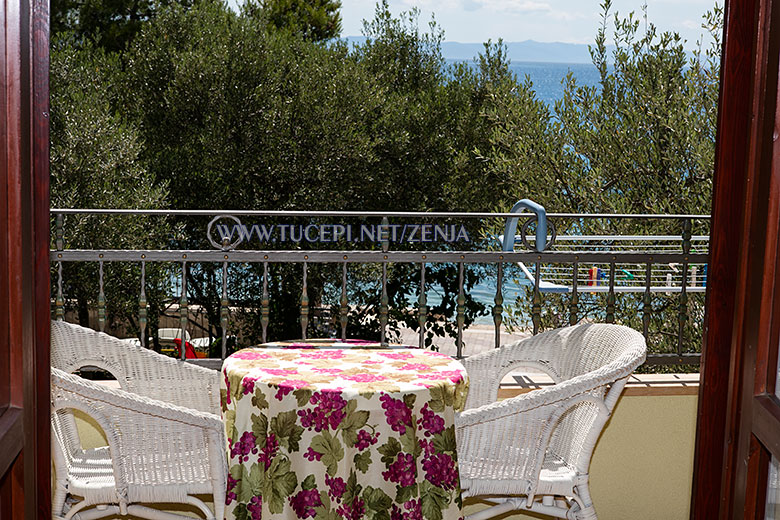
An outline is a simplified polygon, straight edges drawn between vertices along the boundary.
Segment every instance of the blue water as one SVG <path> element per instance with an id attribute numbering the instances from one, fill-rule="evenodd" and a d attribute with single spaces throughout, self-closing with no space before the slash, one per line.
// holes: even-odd
<path id="1" fill-rule="evenodd" d="M 571 72 L 579 86 L 597 86 L 599 79 L 598 70 L 591 64 L 568 64 L 525 62 L 519 62 L 510 64 L 510 70 L 516 74 L 519 81 L 523 81 L 527 75 L 533 83 L 533 87 L 539 99 L 551 105 L 562 97 L 564 88 L 562 82 L 566 75 Z"/>
<path id="2" fill-rule="evenodd" d="M 569 72 L 573 74 L 578 86 L 597 86 L 599 79 L 598 70 L 591 64 L 578 64 L 527 62 L 510 62 L 510 70 L 517 76 L 518 82 L 523 82 L 527 76 L 531 81 L 538 98 L 551 106 L 563 96 L 563 80 Z M 461 60 L 447 60 L 448 63 L 454 63 Z"/>
<path id="3" fill-rule="evenodd" d="M 496 278 L 487 278 L 467 292 L 477 301 L 484 304 L 488 313 L 475 319 L 475 323 L 480 324 L 493 324 L 492 309 L 496 292 Z M 519 296 L 525 297 L 525 286 L 529 286 L 531 283 L 522 277 L 515 277 L 505 278 L 502 289 L 502 295 L 504 304 L 513 304 Z M 426 293 L 426 297 L 428 306 L 433 306 L 441 303 L 441 296 L 436 287 L 430 287 Z M 412 295 L 411 300 L 416 301 L 417 295 Z"/>

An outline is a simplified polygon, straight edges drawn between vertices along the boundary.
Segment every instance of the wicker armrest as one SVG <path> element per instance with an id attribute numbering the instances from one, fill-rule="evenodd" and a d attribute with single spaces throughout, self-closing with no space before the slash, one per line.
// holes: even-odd
<path id="1" fill-rule="evenodd" d="M 467 487 L 472 487 L 471 493 L 480 488 L 480 481 L 496 481 L 522 483 L 518 493 L 533 494 L 554 431 L 561 417 L 569 410 L 585 402 L 593 404 L 595 413 L 608 417 L 609 411 L 601 400 L 595 397 L 591 392 L 608 383 L 599 377 L 594 377 L 589 374 L 549 387 L 511 398 L 468 410 L 456 416 L 455 421 L 459 460 L 468 483 L 463 483 Z"/>
<path id="2" fill-rule="evenodd" d="M 474 408 L 495 402 L 501 381 L 505 375 L 513 370 L 524 367 L 542 371 L 551 377 L 555 383 L 560 383 L 561 377 L 539 352 L 539 345 L 545 344 L 545 333 L 534 337 L 522 339 L 495 349 L 466 358 L 463 362 L 470 379 L 470 387 L 466 408 Z"/>
<path id="3" fill-rule="evenodd" d="M 219 417 L 213 414 L 185 408 L 97 384 L 52 368 L 52 411 L 71 408 L 80 409 L 96 420 L 106 435 L 111 456 L 117 489 L 121 491 L 131 483 L 137 489 L 144 488 L 147 495 L 174 501 L 186 500 L 186 494 L 181 487 L 172 494 L 166 484 L 182 479 L 181 467 L 190 467 L 187 479 L 191 492 L 209 492 L 214 475 L 225 478 L 226 472 L 224 427 Z M 142 454 L 154 455 L 152 460 Z"/>
<path id="4" fill-rule="evenodd" d="M 535 410 L 550 405 L 558 406 L 565 405 L 565 401 L 573 399 L 580 395 L 587 394 L 592 391 L 611 382 L 610 377 L 597 373 L 590 373 L 561 383 L 507 399 L 486 404 L 476 408 L 468 409 L 456 416 L 456 427 L 461 428 Z"/>

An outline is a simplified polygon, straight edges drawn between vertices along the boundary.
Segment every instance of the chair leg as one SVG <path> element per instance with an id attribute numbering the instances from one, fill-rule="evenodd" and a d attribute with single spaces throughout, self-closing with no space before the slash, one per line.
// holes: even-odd
<path id="1" fill-rule="evenodd" d="M 61 481 L 56 481 L 54 490 L 52 498 L 52 516 L 55 518 L 60 517 L 64 514 L 63 511 L 65 504 L 67 496 L 67 489 L 65 483 Z"/>
<path id="2" fill-rule="evenodd" d="M 213 487 L 213 501 L 215 518 L 218 520 L 223 520 L 224 516 L 226 497 L 226 493 L 225 486 L 224 482 L 220 482 L 219 484 L 215 483 Z"/>
<path id="3" fill-rule="evenodd" d="M 597 515 L 590 496 L 588 483 L 586 482 L 575 487 L 575 491 L 579 508 L 574 515 L 575 520 L 597 520 Z"/>

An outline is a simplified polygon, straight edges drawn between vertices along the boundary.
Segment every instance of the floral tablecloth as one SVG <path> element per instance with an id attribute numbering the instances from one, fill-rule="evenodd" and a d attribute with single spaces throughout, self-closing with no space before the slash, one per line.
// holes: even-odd
<path id="1" fill-rule="evenodd" d="M 416 348 L 416 346 L 396 344 L 383 344 L 379 342 L 359 339 L 316 338 L 315 339 L 299 340 L 288 340 L 264 343 L 256 346 L 259 348 L 296 348 L 309 349 L 313 348 L 326 349 L 330 348 L 341 349 L 383 349 Z"/>
<path id="2" fill-rule="evenodd" d="M 445 355 L 423 350 L 351 349 L 251 349 L 240 350 L 224 361 L 222 381 L 222 410 L 227 432 L 229 469 L 226 519 L 273 519 L 357 520 L 456 520 L 462 517 L 453 414 L 463 408 L 469 383 L 463 365 Z"/>

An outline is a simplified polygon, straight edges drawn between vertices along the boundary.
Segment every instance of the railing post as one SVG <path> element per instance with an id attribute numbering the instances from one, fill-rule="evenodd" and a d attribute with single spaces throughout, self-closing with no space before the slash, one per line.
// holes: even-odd
<path id="1" fill-rule="evenodd" d="M 228 262 L 224 261 L 222 269 L 222 293 L 220 303 L 220 317 L 221 335 L 222 339 L 221 344 L 221 357 L 223 361 L 227 356 L 227 331 L 229 315 L 229 302 L 227 292 L 227 280 Z"/>
<path id="2" fill-rule="evenodd" d="M 55 300 L 55 319 L 58 321 L 64 321 L 64 301 L 62 287 L 62 261 L 58 261 L 58 269 L 57 292 Z M 64 217 L 62 213 L 57 213 L 55 219 L 55 230 L 56 236 L 55 247 L 58 252 L 64 250 Z"/>
<path id="3" fill-rule="evenodd" d="M 346 255 L 345 260 L 342 266 L 342 283 L 340 305 L 340 313 L 341 335 L 342 340 L 346 340 L 346 331 L 348 323 L 348 313 L 347 280 L 347 268 Z"/>
<path id="4" fill-rule="evenodd" d="M 302 293 L 300 301 L 301 308 L 300 311 L 300 320 L 303 340 L 307 340 L 307 333 L 309 309 L 309 300 L 307 292 L 307 262 L 304 260 L 303 267 L 303 276 Z"/>
<path id="5" fill-rule="evenodd" d="M 145 289 L 145 262 L 142 254 L 140 283 L 141 283 L 139 299 L 139 329 L 140 343 L 142 347 L 146 347 L 146 333 L 148 318 L 147 301 Z"/>
<path id="6" fill-rule="evenodd" d="M 534 335 L 538 334 L 541 329 L 541 293 L 540 289 L 541 273 L 541 262 L 537 261 L 535 264 L 534 283 L 532 302 L 532 312 L 533 334 Z"/>
<path id="7" fill-rule="evenodd" d="M 457 300 L 456 312 L 457 332 L 456 357 L 461 360 L 463 356 L 463 329 L 465 321 L 465 306 L 464 283 L 464 266 L 463 262 L 459 262 L 459 275 L 458 284 L 459 290 Z"/>
<path id="8" fill-rule="evenodd" d="M 572 292 L 569 309 L 569 325 L 574 326 L 578 321 L 578 262 L 574 261 L 573 265 Z"/>
<path id="9" fill-rule="evenodd" d="M 419 348 L 425 348 L 425 328 L 427 317 L 427 305 L 425 285 L 425 263 L 424 261 L 420 263 L 421 269 L 420 290 L 418 300 L 418 309 L 419 313 L 418 317 L 419 331 Z"/>
<path id="10" fill-rule="evenodd" d="M 57 321 L 62 321 L 64 318 L 64 302 L 62 284 L 63 280 L 62 267 L 62 262 L 61 259 L 58 263 L 57 294 L 55 300 L 55 317 Z"/>
<path id="11" fill-rule="evenodd" d="M 187 263 L 185 259 L 182 263 L 182 280 L 181 293 L 179 305 L 180 323 L 180 334 L 181 338 L 180 349 L 180 356 L 181 360 L 186 360 L 186 341 L 188 317 L 187 281 Z"/>
<path id="12" fill-rule="evenodd" d="M 104 279 L 103 260 L 99 260 L 99 283 L 98 306 L 97 313 L 98 311 L 98 327 L 101 332 L 105 332 L 106 310 L 106 305 L 104 291 Z"/>
<path id="13" fill-rule="evenodd" d="M 503 280 L 503 262 L 499 262 L 496 264 L 497 268 L 497 287 L 494 301 L 493 316 L 495 331 L 495 347 L 499 348 L 501 344 L 500 332 L 503 318 L 503 296 L 502 292 Z"/>
<path id="14" fill-rule="evenodd" d="M 380 326 L 380 341 L 382 345 L 387 345 L 386 336 L 386 329 L 388 321 L 388 305 L 387 282 L 387 262 L 382 262 L 382 282 L 380 304 L 380 314 L 379 318 Z"/>
<path id="15" fill-rule="evenodd" d="M 269 318 L 270 310 L 269 306 L 268 281 L 269 274 L 268 271 L 268 262 L 263 262 L 263 288 L 261 304 L 261 317 L 262 339 L 263 343 L 267 342 L 267 331 L 270 319 Z"/>
<path id="16" fill-rule="evenodd" d="M 643 334 L 647 342 L 649 338 L 649 329 L 652 313 L 652 297 L 651 292 L 652 270 L 652 257 L 650 257 L 648 262 L 646 265 L 646 272 L 645 289 L 643 297 Z"/>
<path id="17" fill-rule="evenodd" d="M 55 300 L 55 318 L 58 322 L 64 320 L 64 301 L 62 289 L 62 261 L 58 261 L 58 269 L 57 294 Z M 64 247 L 64 217 L 62 213 L 57 213 L 55 219 L 56 236 L 55 247 L 58 252 L 63 251 Z"/>
<path id="18" fill-rule="evenodd" d="M 387 291 L 387 257 L 385 254 L 382 266 L 382 284 L 380 302 L 380 314 L 379 318 L 380 324 L 380 341 L 382 345 L 386 345 L 386 329 L 388 321 L 388 307 L 389 301 Z M 387 232 L 389 224 L 389 219 L 385 216 L 382 220 L 382 229 L 380 235 L 382 247 L 382 251 L 386 253 L 389 249 L 389 237 Z"/>
<path id="19" fill-rule="evenodd" d="M 614 262 L 615 256 L 610 264 L 609 285 L 609 289 L 607 297 L 606 322 L 611 324 L 615 322 L 615 309 L 616 297 L 614 289 L 615 289 L 615 271 L 616 267 Z"/>

